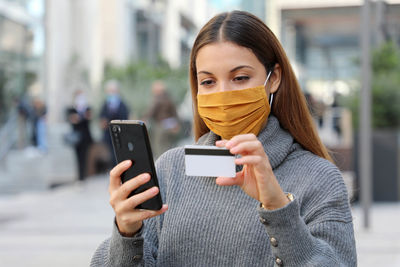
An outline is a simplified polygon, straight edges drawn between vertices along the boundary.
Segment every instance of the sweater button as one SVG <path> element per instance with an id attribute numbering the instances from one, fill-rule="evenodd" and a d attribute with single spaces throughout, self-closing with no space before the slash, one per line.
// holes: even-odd
<path id="1" fill-rule="evenodd" d="M 277 242 L 276 238 L 272 237 L 271 239 L 270 237 L 270 242 L 273 247 L 277 247 L 278 245 L 278 240 Z"/>
<path id="2" fill-rule="evenodd" d="M 279 266 L 283 266 L 283 263 L 281 259 L 277 257 L 275 261 L 275 263 Z"/>
<path id="3" fill-rule="evenodd" d="M 141 245 L 141 241 L 134 241 L 133 244 L 135 246 L 140 246 Z"/>
<path id="4" fill-rule="evenodd" d="M 135 255 L 133 258 L 134 262 L 135 260 L 136 262 L 141 260 L 142 259 L 142 255 Z"/>
<path id="5" fill-rule="evenodd" d="M 268 223 L 269 222 L 265 219 L 261 217 L 260 218 L 261 223 L 267 225 Z"/>

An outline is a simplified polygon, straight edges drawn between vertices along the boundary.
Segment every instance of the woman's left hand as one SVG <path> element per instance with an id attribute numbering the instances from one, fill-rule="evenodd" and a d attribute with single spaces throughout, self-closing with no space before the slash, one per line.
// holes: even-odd
<path id="1" fill-rule="evenodd" d="M 221 147 L 226 147 L 233 154 L 240 154 L 241 158 L 235 158 L 235 164 L 239 165 L 243 165 L 242 171 L 238 172 L 234 178 L 218 177 L 216 181 L 217 185 L 226 186 L 237 185 L 241 187 L 243 191 L 253 198 L 262 203 L 264 207 L 271 210 L 280 208 L 286 205 L 289 201 L 280 186 L 274 174 L 267 155 L 266 154 L 261 143 L 254 134 L 245 134 L 241 135 L 237 135 L 230 140 L 221 140 L 216 142 L 216 146 Z"/>

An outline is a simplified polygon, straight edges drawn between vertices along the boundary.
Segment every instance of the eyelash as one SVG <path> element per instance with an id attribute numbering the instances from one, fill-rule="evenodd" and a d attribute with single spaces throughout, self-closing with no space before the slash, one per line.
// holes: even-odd
<path id="1" fill-rule="evenodd" d="M 214 81 L 210 80 L 205 80 L 201 82 L 200 85 L 204 86 L 208 86 L 212 84 L 211 83 Z"/>
<path id="2" fill-rule="evenodd" d="M 233 77 L 233 81 L 241 82 L 246 81 L 247 81 L 251 78 L 248 76 L 238 76 L 234 78 Z M 201 86 L 209 86 L 215 81 L 207 79 L 209 80 L 205 80 L 200 83 Z"/>
<path id="3" fill-rule="evenodd" d="M 239 76 L 237 77 L 236 77 L 232 80 L 240 81 L 238 82 L 242 81 L 246 81 L 250 79 L 250 77 L 248 76 Z"/>

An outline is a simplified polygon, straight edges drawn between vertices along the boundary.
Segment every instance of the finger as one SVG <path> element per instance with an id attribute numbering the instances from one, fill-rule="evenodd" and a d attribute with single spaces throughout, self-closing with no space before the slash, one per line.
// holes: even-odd
<path id="1" fill-rule="evenodd" d="M 225 144 L 229 141 L 227 140 L 223 139 L 225 140 L 220 140 L 216 141 L 215 145 L 218 147 L 225 147 Z"/>
<path id="2" fill-rule="evenodd" d="M 143 220 L 151 218 L 162 214 L 168 210 L 168 206 L 167 204 L 163 204 L 161 209 L 156 211 L 151 210 L 137 209 L 132 209 L 132 208 L 127 212 L 120 213 L 116 211 L 116 215 L 117 223 L 119 226 L 121 221 L 125 224 L 133 224 Z"/>
<path id="3" fill-rule="evenodd" d="M 249 156 L 244 156 L 240 158 L 236 158 L 235 160 L 235 164 L 238 165 L 246 165 L 244 164 L 256 165 L 260 163 L 264 162 L 264 159 L 261 157 L 257 155 L 247 155 Z"/>
<path id="4" fill-rule="evenodd" d="M 233 154 L 244 154 L 265 153 L 262 146 L 261 142 L 257 140 L 254 140 L 250 141 L 244 141 L 239 143 L 235 145 L 230 148 L 230 152 Z"/>
<path id="5" fill-rule="evenodd" d="M 129 207 L 129 209 L 135 208 L 139 205 L 148 200 L 156 196 L 159 192 L 159 188 L 155 186 L 153 187 L 148 189 L 140 193 L 134 195 L 128 198 L 127 203 L 127 204 Z"/>
<path id="6" fill-rule="evenodd" d="M 141 221 L 148 219 L 162 214 L 168 210 L 168 205 L 164 203 L 161 209 L 156 211 L 152 210 L 146 210 L 142 209 L 140 210 L 136 210 L 135 215 L 137 220 L 143 220 Z"/>
<path id="7" fill-rule="evenodd" d="M 242 172 L 238 172 L 234 178 L 230 177 L 223 177 L 221 176 L 216 178 L 216 184 L 220 185 L 221 186 L 229 186 L 236 185 L 241 186 L 243 182 L 243 179 Z"/>
<path id="8" fill-rule="evenodd" d="M 110 180 L 109 189 L 110 193 L 116 190 L 120 187 L 121 183 L 121 177 L 122 173 L 128 169 L 131 165 L 133 163 L 129 160 L 125 160 L 114 167 L 110 172 Z"/>
<path id="9" fill-rule="evenodd" d="M 134 178 L 129 180 L 120 186 L 120 187 L 113 191 L 110 190 L 110 199 L 109 201 L 111 205 L 115 210 L 116 208 L 125 210 L 127 210 L 122 207 L 127 204 L 121 203 L 121 202 L 125 201 L 131 193 L 133 191 L 141 185 L 147 183 L 150 179 L 150 175 L 146 173 L 138 176 Z"/>
<path id="10" fill-rule="evenodd" d="M 146 183 L 150 180 L 150 174 L 146 173 L 143 173 L 127 181 L 121 185 L 118 189 L 118 194 L 120 198 L 121 199 L 125 199 L 129 196 L 131 192 L 138 188 L 140 186 Z"/>
<path id="11" fill-rule="evenodd" d="M 257 138 L 254 134 L 250 133 L 252 134 L 244 134 L 235 136 L 224 145 L 229 149 L 234 146 L 241 142 L 248 141 L 257 140 Z"/>

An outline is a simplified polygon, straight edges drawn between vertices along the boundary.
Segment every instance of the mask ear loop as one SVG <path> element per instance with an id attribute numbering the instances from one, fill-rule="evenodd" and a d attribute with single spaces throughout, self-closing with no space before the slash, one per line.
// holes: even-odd
<path id="1" fill-rule="evenodd" d="M 272 93 L 271 92 L 269 101 L 270 109 L 272 109 L 272 105 L 273 99 L 274 94 Z"/>
<path id="2" fill-rule="evenodd" d="M 272 108 L 273 96 L 275 94 L 271 93 L 269 97 L 269 102 L 270 108 Z M 272 74 L 273 70 L 271 70 L 268 74 L 266 80 L 264 84 L 265 87 L 269 79 L 271 74 Z"/>

